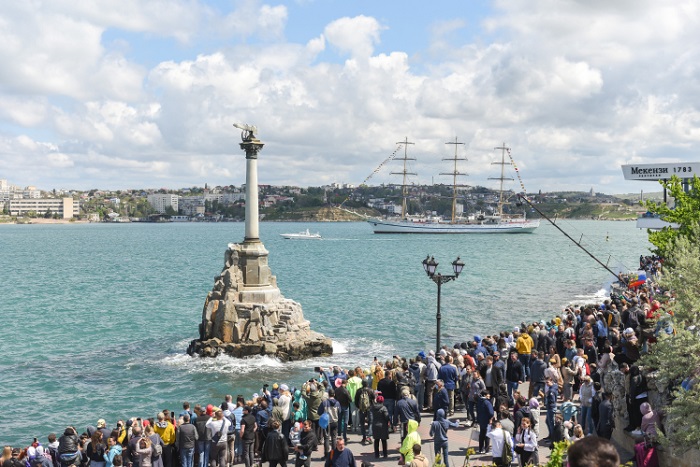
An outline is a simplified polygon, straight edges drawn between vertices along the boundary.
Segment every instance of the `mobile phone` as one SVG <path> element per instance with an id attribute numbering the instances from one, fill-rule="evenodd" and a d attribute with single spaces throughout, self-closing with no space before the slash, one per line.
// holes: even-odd
<path id="1" fill-rule="evenodd" d="M 317 372 L 319 372 L 320 374 L 321 370 L 320 367 L 314 367 L 314 371 Z"/>

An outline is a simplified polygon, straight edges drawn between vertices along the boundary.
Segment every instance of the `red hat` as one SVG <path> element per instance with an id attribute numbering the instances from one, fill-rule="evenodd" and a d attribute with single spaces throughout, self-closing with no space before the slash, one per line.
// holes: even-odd
<path id="1" fill-rule="evenodd" d="M 212 416 L 213 414 L 213 406 L 212 404 L 208 404 L 206 408 L 206 413 L 207 415 Z"/>

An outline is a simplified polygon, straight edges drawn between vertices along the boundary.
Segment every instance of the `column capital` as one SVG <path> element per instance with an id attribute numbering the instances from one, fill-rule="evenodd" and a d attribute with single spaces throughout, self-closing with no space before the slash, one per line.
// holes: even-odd
<path id="1" fill-rule="evenodd" d="M 257 159 L 260 151 L 264 147 L 264 143 L 257 139 L 244 140 L 244 141 L 240 143 L 240 148 L 245 151 L 246 155 L 246 159 Z"/>

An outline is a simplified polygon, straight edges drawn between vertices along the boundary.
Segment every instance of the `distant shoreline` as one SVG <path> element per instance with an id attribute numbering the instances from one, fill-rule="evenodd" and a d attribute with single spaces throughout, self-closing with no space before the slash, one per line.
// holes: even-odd
<path id="1" fill-rule="evenodd" d="M 4 222 L 0 221 L 0 226 L 5 225 L 54 225 L 73 224 L 77 225 L 100 224 L 118 224 L 114 222 L 93 222 L 85 220 L 49 219 L 30 219 L 32 220 L 18 222 L 14 221 Z M 317 219 L 313 220 L 283 220 L 260 220 L 261 223 L 275 222 L 280 223 L 331 223 L 354 222 L 365 222 L 362 220 L 321 220 Z M 191 221 L 189 222 L 173 222 L 168 221 L 164 222 L 124 222 L 119 224 L 139 224 L 143 223 L 156 224 L 170 224 L 193 223 L 241 223 L 245 221 L 198 222 Z M 570 220 L 582 220 L 627 222 L 636 221 L 636 219 L 601 219 L 579 218 L 573 217 L 571 218 L 559 218 Z"/>

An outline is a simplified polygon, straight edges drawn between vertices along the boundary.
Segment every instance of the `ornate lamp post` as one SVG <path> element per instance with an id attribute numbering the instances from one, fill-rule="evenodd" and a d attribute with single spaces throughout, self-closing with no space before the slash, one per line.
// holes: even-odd
<path id="1" fill-rule="evenodd" d="M 441 342 L 440 334 L 441 336 L 441 288 L 442 284 L 457 279 L 462 271 L 465 264 L 461 261 L 459 257 L 451 263 L 454 274 L 452 275 L 443 275 L 439 273 L 436 274 L 438 264 L 432 256 L 428 255 L 422 262 L 425 271 L 428 277 L 434 281 L 437 285 L 437 306 L 436 323 L 437 327 L 436 332 L 436 352 L 440 350 Z"/>

